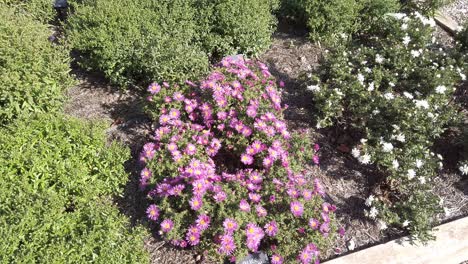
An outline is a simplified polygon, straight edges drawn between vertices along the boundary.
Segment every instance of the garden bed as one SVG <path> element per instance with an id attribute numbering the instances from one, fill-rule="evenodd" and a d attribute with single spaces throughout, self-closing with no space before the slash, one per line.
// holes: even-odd
<path id="1" fill-rule="evenodd" d="M 381 230 L 378 224 L 364 216 L 363 202 L 369 196 L 376 172 L 372 167 L 359 164 L 351 157 L 348 144 L 352 135 L 342 135 L 337 139 L 331 130 L 318 130 L 311 139 L 321 145 L 320 157 L 322 161 L 319 167 L 311 165 L 304 169 L 310 174 L 321 179 L 326 187 L 328 195 L 327 199 L 338 207 L 337 213 L 340 224 L 346 229 L 346 237 L 342 239 L 321 258 L 329 259 L 350 252 L 360 250 L 405 235 L 404 233 L 391 229 Z M 110 139 L 120 139 L 131 147 L 134 160 L 129 162 L 127 169 L 132 172 L 131 179 L 126 188 L 126 195 L 119 202 L 122 211 L 131 218 L 133 223 L 145 222 L 144 208 L 145 200 L 144 194 L 138 191 L 138 173 L 140 169 L 136 161 L 143 142 L 151 130 L 151 122 L 143 113 L 141 100 L 142 96 L 133 92 L 124 92 L 109 85 L 101 78 L 89 73 L 79 73 L 80 84 L 69 91 L 70 101 L 66 108 L 66 113 L 83 118 L 103 118 L 113 122 L 108 131 Z M 312 119 L 311 96 L 305 92 L 299 80 L 300 74 L 318 66 L 323 49 L 310 43 L 300 32 L 290 33 L 289 26 L 282 26 L 283 32 L 276 33 L 273 44 L 261 57 L 269 66 L 276 78 L 285 81 L 285 103 L 290 106 L 285 115 L 291 127 L 295 129 L 310 128 Z M 452 165 L 437 178 L 434 191 L 444 199 L 445 214 L 439 216 L 439 222 L 442 223 L 468 215 L 468 180 L 462 181 Z M 177 250 L 167 244 L 156 233 L 144 243 L 151 254 L 152 263 L 209 263 L 191 250 Z M 450 146 L 443 151 L 450 154 Z"/>

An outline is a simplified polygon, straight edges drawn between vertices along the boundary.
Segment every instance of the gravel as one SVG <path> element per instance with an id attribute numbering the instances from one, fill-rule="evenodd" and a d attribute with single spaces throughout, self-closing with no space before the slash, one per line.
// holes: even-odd
<path id="1" fill-rule="evenodd" d="M 462 25 L 468 21 L 468 0 L 454 0 L 453 2 L 447 5 L 441 9 L 441 12 L 449 16 L 461 25 Z"/>

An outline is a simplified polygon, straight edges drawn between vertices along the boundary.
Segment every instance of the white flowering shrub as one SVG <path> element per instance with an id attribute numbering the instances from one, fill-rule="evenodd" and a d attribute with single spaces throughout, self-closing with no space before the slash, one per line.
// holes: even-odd
<path id="1" fill-rule="evenodd" d="M 374 164 L 385 176 L 374 193 L 366 202 L 369 208 L 366 213 L 372 218 L 379 218 L 382 226 L 395 225 L 407 228 L 414 237 L 423 240 L 429 239 L 432 216 L 441 210 L 438 205 L 439 199 L 431 191 L 433 179 L 441 165 L 442 157 L 431 152 L 433 141 L 443 133 L 446 125 L 457 117 L 456 107 L 451 100 L 455 90 L 454 86 L 460 79 L 465 77 L 457 65 L 456 60 L 451 58 L 447 50 L 440 48 L 433 41 L 431 33 L 436 22 L 416 13 L 411 15 L 397 14 L 388 15 L 373 27 L 380 30 L 361 35 L 361 39 L 352 45 L 339 47 L 326 55 L 326 63 L 317 76 L 312 77 L 307 88 L 314 93 L 320 119 L 317 126 L 322 127 L 337 125 L 351 129 L 364 138 L 352 149 L 352 154 L 361 164 Z"/>

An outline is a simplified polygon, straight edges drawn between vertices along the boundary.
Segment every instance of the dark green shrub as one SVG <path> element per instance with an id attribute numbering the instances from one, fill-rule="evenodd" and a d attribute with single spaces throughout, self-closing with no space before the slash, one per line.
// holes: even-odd
<path id="1" fill-rule="evenodd" d="M 63 100 L 63 90 L 72 84 L 72 80 L 69 75 L 69 60 L 66 48 L 52 44 L 48 39 L 52 32 L 47 27 L 26 14 L 18 11 L 14 8 L 0 4 L 0 124 L 4 124 L 10 121 L 21 113 L 46 112 L 54 110 L 60 107 Z"/>
<path id="2" fill-rule="evenodd" d="M 311 0 L 282 0 L 281 14 L 301 24 L 307 25 L 309 29 L 309 34 L 312 41 L 322 41 L 327 43 L 331 43 L 343 40 L 338 38 L 343 35 L 351 35 L 368 27 L 373 19 L 383 16 L 385 13 L 399 11 L 399 5 L 397 0 L 379 0 L 375 1 L 367 0 L 351 0 L 333 1 Z"/>
<path id="3" fill-rule="evenodd" d="M 47 114 L 34 119 L 21 119 L 0 130 L 0 177 L 0 234 L 2 238 L 0 245 L 0 263 L 83 263 L 87 262 L 108 263 L 147 263 L 147 257 L 142 247 L 143 230 L 130 230 L 128 222 L 111 203 L 110 196 L 121 194 L 123 185 L 128 179 L 122 164 L 129 158 L 129 151 L 118 144 L 106 145 L 103 124 L 85 123 L 75 119 Z"/>
<path id="4" fill-rule="evenodd" d="M 194 41 L 197 27 L 194 21 L 195 13 L 189 1 L 185 0 L 140 1 L 124 0 L 107 0 L 103 1 L 85 0 L 83 4 L 76 5 L 76 12 L 69 19 L 67 27 L 67 34 L 72 47 L 81 53 L 81 64 L 86 68 L 103 71 L 112 82 L 124 85 L 146 82 L 153 80 L 183 81 L 205 72 L 208 68 L 208 57 Z"/>
<path id="5" fill-rule="evenodd" d="M 0 5 L 4 4 L 8 6 L 15 7 L 17 12 L 25 13 L 34 17 L 42 22 L 47 23 L 53 21 L 55 17 L 56 13 L 53 7 L 53 0 L 0 0 Z"/>
<path id="6" fill-rule="evenodd" d="M 271 42 L 271 36 L 276 27 L 276 19 L 273 14 L 279 4 L 278 0 L 196 0 L 197 20 L 199 23 L 199 39 L 206 51 L 216 57 L 240 53 L 250 55 L 254 55 L 268 48 Z"/>
<path id="7" fill-rule="evenodd" d="M 468 51 L 468 23 L 465 23 L 465 24 L 458 34 L 457 35 L 457 40 L 459 43 L 460 48 L 462 52 L 464 52 Z"/>
<path id="8" fill-rule="evenodd" d="M 73 48 L 80 52 L 82 65 L 90 69 L 103 71 L 112 82 L 125 85 L 147 83 L 152 80 L 181 82 L 190 79 L 195 79 L 208 70 L 209 60 L 237 53 L 255 54 L 267 48 L 270 42 L 271 34 L 274 30 L 275 20 L 272 14 L 276 0 L 237 1 L 205 0 L 167 0 L 155 1 L 85 0 L 83 4 L 74 4 L 76 12 L 71 16 L 67 26 L 68 37 Z"/>

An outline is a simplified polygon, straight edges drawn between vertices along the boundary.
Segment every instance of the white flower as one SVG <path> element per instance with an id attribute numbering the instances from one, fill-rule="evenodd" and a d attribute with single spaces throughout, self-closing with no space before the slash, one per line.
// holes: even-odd
<path id="1" fill-rule="evenodd" d="M 406 220 L 402 223 L 403 228 L 404 227 L 407 227 L 410 223 L 410 221 Z"/>
<path id="2" fill-rule="evenodd" d="M 389 86 L 391 87 L 395 87 L 395 84 L 393 82 L 389 82 Z"/>
<path id="3" fill-rule="evenodd" d="M 403 25 L 402 23 L 401 29 L 403 30 L 407 30 L 408 28 L 408 24 L 404 23 Z"/>
<path id="4" fill-rule="evenodd" d="M 466 164 L 465 164 L 459 167 L 459 169 L 462 175 L 468 175 L 468 163 Z"/>
<path id="5" fill-rule="evenodd" d="M 356 158 L 358 158 L 360 156 L 360 152 L 359 149 L 355 148 L 353 148 L 351 152 L 353 157 Z"/>
<path id="6" fill-rule="evenodd" d="M 359 73 L 357 76 L 358 81 L 362 84 L 364 84 L 365 79 L 363 75 Z"/>
<path id="7" fill-rule="evenodd" d="M 376 57 L 375 61 L 380 64 L 383 63 L 384 59 L 380 54 L 377 54 Z"/>
<path id="8" fill-rule="evenodd" d="M 360 138 L 360 142 L 363 144 L 364 144 L 369 140 L 367 139 L 362 138 L 361 140 Z"/>
<path id="9" fill-rule="evenodd" d="M 398 169 L 399 167 L 399 162 L 397 160 L 393 160 L 392 163 L 392 165 L 394 169 Z"/>
<path id="10" fill-rule="evenodd" d="M 440 160 L 443 160 L 443 158 L 441 154 L 437 154 L 437 158 Z"/>
<path id="11" fill-rule="evenodd" d="M 415 58 L 419 57 L 421 55 L 420 51 L 416 50 L 412 50 L 411 53 L 411 55 Z"/>
<path id="12" fill-rule="evenodd" d="M 441 94 L 446 93 L 444 92 L 448 89 L 444 86 L 442 85 L 438 86 L 437 86 L 435 90 L 436 90 L 437 93 Z"/>
<path id="13" fill-rule="evenodd" d="M 384 97 L 385 99 L 390 100 L 394 99 L 394 95 L 390 92 L 386 93 L 385 92 Z"/>
<path id="14" fill-rule="evenodd" d="M 401 133 L 396 136 L 396 140 L 400 141 L 401 142 L 405 142 L 406 138 L 405 140 L 405 135 Z"/>
<path id="15" fill-rule="evenodd" d="M 373 70 L 368 67 L 365 67 L 364 70 L 366 73 L 371 73 L 372 71 Z"/>
<path id="16" fill-rule="evenodd" d="M 375 87 L 375 86 L 374 82 L 371 82 L 368 87 L 368 91 L 373 91 Z"/>
<path id="17" fill-rule="evenodd" d="M 371 160 L 371 156 L 369 154 L 365 154 L 358 158 L 359 162 L 361 162 L 363 164 L 369 164 Z"/>
<path id="18" fill-rule="evenodd" d="M 400 20 L 406 17 L 406 14 L 402 13 L 391 13 L 387 14 L 387 15 L 395 18 L 399 20 Z"/>
<path id="19" fill-rule="evenodd" d="M 433 118 L 434 118 L 434 114 L 432 112 L 428 112 L 428 117 Z"/>
<path id="20" fill-rule="evenodd" d="M 451 212 L 448 208 L 444 207 L 443 209 L 446 217 L 449 217 L 451 214 Z"/>
<path id="21" fill-rule="evenodd" d="M 415 163 L 417 168 L 421 168 L 423 165 L 423 161 L 422 161 L 419 159 L 417 159 Z"/>
<path id="22" fill-rule="evenodd" d="M 411 169 L 409 169 L 407 175 L 409 180 L 413 179 L 416 175 L 416 174 L 415 170 Z"/>
<path id="23" fill-rule="evenodd" d="M 425 100 L 415 100 L 416 107 L 419 108 L 429 109 L 429 105 L 427 101 Z"/>
<path id="24" fill-rule="evenodd" d="M 393 149 L 394 148 L 392 144 L 390 143 L 385 142 L 382 144 L 382 148 L 384 152 L 391 152 Z"/>
<path id="25" fill-rule="evenodd" d="M 459 73 L 459 74 L 463 81 L 467 80 L 466 79 L 466 75 L 462 73 Z"/>
<path id="26" fill-rule="evenodd" d="M 403 39 L 403 44 L 406 46 L 410 43 L 411 39 L 407 34 Z"/>
<path id="27" fill-rule="evenodd" d="M 348 243 L 348 244 L 347 246 L 350 251 L 353 251 L 355 248 L 355 244 L 354 240 L 351 239 Z"/>
<path id="28" fill-rule="evenodd" d="M 379 228 L 380 230 L 384 230 L 388 228 L 388 227 L 384 221 L 380 220 L 378 222 Z"/>
<path id="29" fill-rule="evenodd" d="M 403 92 L 404 96 L 410 99 L 413 99 L 414 98 L 413 95 L 407 92 Z"/>
<path id="30" fill-rule="evenodd" d="M 418 178 L 421 184 L 425 184 L 426 182 L 426 178 L 421 176 L 421 177 Z"/>
<path id="31" fill-rule="evenodd" d="M 308 87 L 307 85 L 307 90 L 314 92 L 316 92 L 320 91 L 320 89 L 319 85 L 309 85 Z"/>
<path id="32" fill-rule="evenodd" d="M 369 216 L 370 218 L 375 219 L 378 214 L 378 210 L 374 207 L 372 207 L 369 212 Z"/>
<path id="33" fill-rule="evenodd" d="M 444 200 L 441 196 L 438 204 L 441 206 L 444 204 Z"/>
<path id="34" fill-rule="evenodd" d="M 370 207 L 375 199 L 376 198 L 372 195 L 370 195 L 365 201 L 365 205 L 369 207 Z"/>

